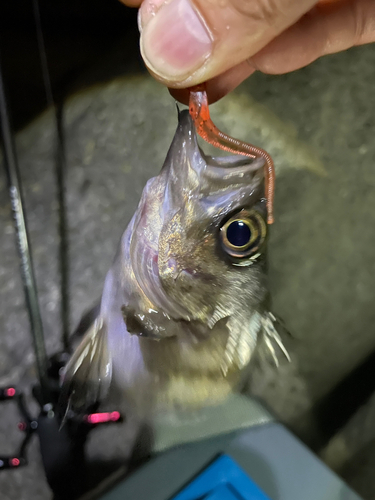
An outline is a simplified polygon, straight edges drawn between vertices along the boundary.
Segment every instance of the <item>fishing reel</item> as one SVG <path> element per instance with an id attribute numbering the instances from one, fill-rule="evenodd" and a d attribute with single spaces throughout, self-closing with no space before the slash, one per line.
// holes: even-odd
<path id="1" fill-rule="evenodd" d="M 12 403 L 16 404 L 20 417 L 18 429 L 24 433 L 24 437 L 18 449 L 13 454 L 6 456 L 0 454 L 0 470 L 13 469 L 28 465 L 27 448 L 34 433 L 39 438 L 41 454 L 47 480 L 54 494 L 55 500 L 72 499 L 77 498 L 85 491 L 86 479 L 86 462 L 84 450 L 87 437 L 90 431 L 104 424 L 122 423 L 123 419 L 119 411 L 103 412 L 97 412 L 98 405 L 92 406 L 86 414 L 78 415 L 69 410 L 63 420 L 59 408 L 60 391 L 59 375 L 68 358 L 66 352 L 50 357 L 47 378 L 49 384 L 51 399 L 50 403 L 43 403 L 42 391 L 39 385 L 34 386 L 32 393 L 40 408 L 40 414 L 35 418 L 28 411 L 24 394 L 12 386 L 0 388 L 0 402 L 7 404 Z"/>

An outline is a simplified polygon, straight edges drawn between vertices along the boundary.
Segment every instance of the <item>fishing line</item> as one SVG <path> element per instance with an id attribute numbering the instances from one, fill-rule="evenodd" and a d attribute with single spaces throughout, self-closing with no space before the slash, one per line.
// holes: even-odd
<path id="1" fill-rule="evenodd" d="M 55 104 L 53 96 L 52 88 L 49 70 L 44 38 L 42 30 L 40 13 L 39 4 L 38 0 L 32 0 L 33 6 L 34 17 L 36 28 L 37 40 L 38 46 L 41 65 L 44 87 L 46 95 L 47 104 L 55 109 Z"/>
<path id="2" fill-rule="evenodd" d="M 52 108 L 54 112 L 56 135 L 56 151 L 55 172 L 57 187 L 58 209 L 58 223 L 59 245 L 58 255 L 60 278 L 61 312 L 62 334 L 62 343 L 65 351 L 70 352 L 70 341 L 69 337 L 70 329 L 69 277 L 69 262 L 67 220 L 66 214 L 67 212 L 65 192 L 65 181 L 66 163 L 64 143 L 63 116 L 63 107 L 61 103 L 57 105 L 54 99 L 53 95 L 51 79 L 48 65 L 48 61 L 42 27 L 39 4 L 39 0 L 32 0 L 40 60 L 47 105 Z"/>

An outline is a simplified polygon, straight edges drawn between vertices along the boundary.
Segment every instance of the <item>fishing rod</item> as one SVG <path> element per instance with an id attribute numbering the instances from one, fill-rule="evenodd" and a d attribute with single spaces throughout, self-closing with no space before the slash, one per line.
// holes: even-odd
<path id="1" fill-rule="evenodd" d="M 56 177 L 59 207 L 59 231 L 60 235 L 59 256 L 61 284 L 62 351 L 49 358 L 46 351 L 42 319 L 38 299 L 38 295 L 22 191 L 22 187 L 3 76 L 2 62 L 0 57 L 0 136 L 3 153 L 3 162 L 6 175 L 13 217 L 24 292 L 35 356 L 38 380 L 38 384 L 33 387 L 33 395 L 40 407 L 39 417 L 33 418 L 28 411 L 24 396 L 14 387 L 0 388 L 0 402 L 6 402 L 12 400 L 17 404 L 22 420 L 18 427 L 25 433 L 25 437 L 18 451 L 10 456 L 0 456 L 0 470 L 15 468 L 27 465 L 27 446 L 32 436 L 36 434 L 39 440 L 41 455 L 47 481 L 53 492 L 55 500 L 75 500 L 86 490 L 86 472 L 85 445 L 89 431 L 99 424 L 121 421 L 120 412 L 98 413 L 89 413 L 80 417 L 68 414 L 62 427 L 62 416 L 58 413 L 60 392 L 59 374 L 67 359 L 70 350 L 69 333 L 69 308 L 68 293 L 66 215 L 64 188 L 64 177 L 65 163 L 61 109 L 56 106 L 53 97 L 41 24 L 38 0 L 33 0 L 34 14 L 41 65 L 47 103 L 54 111 L 56 131 Z"/>
<path id="2" fill-rule="evenodd" d="M 41 315 L 39 305 L 29 237 L 23 199 L 21 181 L 5 91 L 2 67 L 0 62 L 0 115 L 3 162 L 7 180 L 16 233 L 16 239 L 20 262 L 21 274 L 34 349 L 38 378 L 38 385 L 34 387 L 33 394 L 40 406 L 40 412 L 38 418 L 32 418 L 27 411 L 23 395 L 18 393 L 17 389 L 12 387 L 3 388 L 0 392 L 0 400 L 5 401 L 12 399 L 16 401 L 23 418 L 21 429 L 25 432 L 26 436 L 17 454 L 11 457 L 0 457 L 1 469 L 18 467 L 27 464 L 26 447 L 33 433 L 37 433 L 39 440 L 42 457 L 47 479 L 55 494 L 55 498 L 75 498 L 83 490 L 84 464 L 83 447 L 86 434 L 78 427 L 72 430 L 71 426 L 66 426 L 59 432 L 61 422 L 56 407 L 58 395 L 56 375 L 56 369 L 57 357 L 54 364 L 48 359 L 45 345 Z M 70 476 L 74 478 L 74 485 L 69 480 Z"/>
<path id="3" fill-rule="evenodd" d="M 47 379 L 47 358 L 44 339 L 43 328 L 39 306 L 28 233 L 24 209 L 20 178 L 14 142 L 10 124 L 9 114 L 5 92 L 1 63 L 0 59 L 0 117 L 3 153 L 3 160 L 8 186 L 11 205 L 14 218 L 14 224 L 16 231 L 16 239 L 20 260 L 21 274 L 34 348 L 36 359 L 36 363 L 41 391 L 42 400 L 46 405 L 50 400 L 49 387 Z"/>

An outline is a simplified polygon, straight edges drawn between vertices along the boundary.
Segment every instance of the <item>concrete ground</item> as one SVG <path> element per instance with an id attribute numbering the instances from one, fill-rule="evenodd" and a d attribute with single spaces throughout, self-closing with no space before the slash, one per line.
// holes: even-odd
<path id="1" fill-rule="evenodd" d="M 214 121 L 227 132 L 268 149 L 275 161 L 277 173 L 275 216 L 269 247 L 269 280 L 274 310 L 284 321 L 292 337 L 287 340 L 293 363 L 283 363 L 279 371 L 268 365 L 255 366 L 248 390 L 259 396 L 283 421 L 316 450 L 326 443 L 325 421 L 335 416 L 316 411 L 321 401 L 375 349 L 374 319 L 375 221 L 375 96 L 373 92 L 375 46 L 366 46 L 322 59 L 306 69 L 284 76 L 255 75 L 235 92 L 212 107 Z M 176 126 L 175 104 L 165 89 L 143 73 L 128 75 L 89 87 L 69 97 L 64 106 L 65 143 L 67 158 L 66 184 L 69 237 L 69 289 L 72 329 L 83 314 L 98 299 L 105 275 L 112 261 L 120 237 L 135 208 L 147 179 L 159 172 Z M 46 111 L 17 135 L 17 145 L 48 351 L 52 353 L 60 348 L 60 335 L 57 213 L 58 209 L 54 175 L 54 135 L 51 111 Z M 15 384 L 28 390 L 35 377 L 32 354 L 4 176 L 0 171 L 0 385 Z M 47 499 L 51 496 L 44 480 L 37 448 L 34 442 L 28 468 L 0 473 L 1 499 Z M 353 456 L 366 449 L 369 456 L 374 456 L 373 435 L 369 432 L 369 440 L 363 439 L 340 467 L 343 476 L 367 499 L 374 498 L 374 480 L 371 467 L 359 467 Z M 17 418 L 9 403 L 1 407 L 0 434 L 1 454 L 10 453 L 20 438 L 15 425 Z M 108 444 L 105 457 L 117 452 L 116 435 L 108 431 L 98 431 L 91 444 L 94 450 L 104 439 Z M 345 397 L 334 411 L 339 416 L 347 404 Z M 363 380 L 362 384 L 373 387 L 373 380 Z"/>

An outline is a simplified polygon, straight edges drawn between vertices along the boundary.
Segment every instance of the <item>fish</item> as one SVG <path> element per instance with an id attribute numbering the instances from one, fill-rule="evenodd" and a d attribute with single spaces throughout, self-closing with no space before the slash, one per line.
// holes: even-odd
<path id="1" fill-rule="evenodd" d="M 112 398 L 125 413 L 145 416 L 173 409 L 192 409 L 219 403 L 244 383 L 259 343 L 262 338 L 275 360 L 277 348 L 287 354 L 275 325 L 275 318 L 269 310 L 266 273 L 267 205 L 264 195 L 264 157 L 250 158 L 242 155 L 210 156 L 205 154 L 199 144 L 195 126 L 188 110 L 178 111 L 178 126 L 160 174 L 147 182 L 136 210 L 121 239 L 115 259 L 106 277 L 97 316 L 73 354 L 63 373 L 62 393 L 68 409 L 77 413 Z"/>

